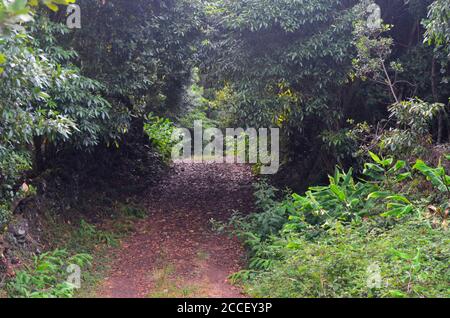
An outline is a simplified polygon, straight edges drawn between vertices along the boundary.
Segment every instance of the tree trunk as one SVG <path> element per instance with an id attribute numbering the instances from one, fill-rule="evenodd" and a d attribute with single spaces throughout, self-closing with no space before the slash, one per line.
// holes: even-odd
<path id="1" fill-rule="evenodd" d="M 437 90 L 437 82 L 438 76 L 436 68 L 437 68 L 436 61 L 437 60 L 433 57 L 432 61 L 431 76 L 431 85 L 433 98 L 434 102 L 438 102 L 439 98 Z M 437 142 L 438 144 L 442 143 L 443 137 L 443 131 L 444 123 L 443 112 L 439 112 L 438 117 L 438 125 L 437 138 Z"/>
<path id="2" fill-rule="evenodd" d="M 42 145 L 43 145 L 43 141 L 41 136 L 34 136 L 33 139 L 34 150 L 33 159 L 33 170 L 36 176 L 40 174 L 44 169 L 44 159 Z"/>

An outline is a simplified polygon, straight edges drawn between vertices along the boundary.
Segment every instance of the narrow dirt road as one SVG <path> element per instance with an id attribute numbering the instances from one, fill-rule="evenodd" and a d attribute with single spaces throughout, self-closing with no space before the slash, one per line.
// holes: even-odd
<path id="1" fill-rule="evenodd" d="M 249 166 L 211 163 L 175 163 L 169 176 L 160 184 L 149 191 L 145 201 L 150 216 L 138 223 L 136 233 L 123 241 L 122 246 L 116 257 L 109 275 L 99 288 L 97 296 L 114 298 L 175 297 L 243 297 L 240 291 L 228 282 L 227 277 L 241 268 L 244 258 L 244 252 L 241 244 L 225 235 L 216 234 L 212 229 L 210 219 L 226 221 L 235 210 L 248 211 L 252 210 L 252 174 Z"/>

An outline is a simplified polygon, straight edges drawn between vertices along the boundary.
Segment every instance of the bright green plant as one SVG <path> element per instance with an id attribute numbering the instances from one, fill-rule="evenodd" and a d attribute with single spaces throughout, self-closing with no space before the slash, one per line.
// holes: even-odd
<path id="1" fill-rule="evenodd" d="M 150 114 L 146 117 L 146 121 L 144 125 L 144 130 L 149 137 L 152 144 L 156 149 L 157 151 L 161 153 L 167 161 L 170 157 L 171 153 L 173 144 L 173 134 L 175 130 L 175 127 L 172 121 L 167 118 L 163 118 Z"/>
<path id="2" fill-rule="evenodd" d="M 407 171 L 406 167 L 407 163 L 403 160 L 394 161 L 394 158 L 382 158 L 374 153 L 369 151 L 370 156 L 375 163 L 364 163 L 364 169 L 363 174 L 369 177 L 374 181 L 383 182 L 384 187 L 393 185 L 388 182 L 399 182 L 411 177 L 411 172 Z"/>
<path id="3" fill-rule="evenodd" d="M 411 172 L 406 169 L 407 162 L 399 160 L 394 163 L 394 158 L 389 158 L 383 159 L 371 152 L 368 152 L 375 163 L 365 163 L 364 174 L 368 176 L 373 180 L 377 182 L 376 186 L 377 190 L 369 194 L 366 200 L 374 200 L 375 202 L 381 199 L 386 203 L 386 211 L 380 215 L 386 217 L 390 216 L 401 217 L 410 213 L 414 210 L 414 205 L 403 195 L 397 192 L 398 185 L 405 180 L 411 178 Z"/>
<path id="4" fill-rule="evenodd" d="M 235 232 L 247 245 L 251 252 L 248 268 L 231 276 L 234 281 L 243 284 L 249 294 L 258 297 L 407 297 L 448 296 L 450 292 L 447 285 L 442 283 L 449 275 L 447 264 L 450 256 L 445 246 L 449 241 L 447 228 L 448 206 L 438 207 L 430 205 L 434 199 L 425 193 L 418 194 L 411 184 L 418 185 L 415 170 L 426 176 L 440 193 L 444 193 L 448 203 L 448 191 L 445 185 L 449 178 L 440 165 L 435 169 L 418 160 L 412 171 L 406 161 L 382 157 L 370 151 L 371 162 L 367 162 L 364 167 L 364 179 L 355 180 L 351 170 L 347 173 L 337 168 L 334 175 L 329 177 L 329 185 L 312 187 L 303 195 L 293 194 L 278 202 L 275 195 L 276 190 L 265 185 L 256 194 L 257 202 L 263 212 L 243 217 L 234 217 L 231 225 Z M 381 274 L 381 285 L 372 288 L 367 285 L 367 271 L 375 263 Z M 272 224 L 270 233 L 265 230 L 266 224 Z M 275 210 L 276 222 L 270 223 Z"/>
<path id="5" fill-rule="evenodd" d="M 448 262 L 450 258 L 449 249 L 445 247 L 450 243 L 449 232 L 431 228 L 425 220 L 411 219 L 402 221 L 394 226 L 385 228 L 374 220 L 370 220 L 359 225 L 344 226 L 338 222 L 326 233 L 312 240 L 302 234 L 278 237 L 260 246 L 264 249 L 266 245 L 273 249 L 277 247 L 278 257 L 269 259 L 271 266 L 265 269 L 251 268 L 233 276 L 238 282 L 242 283 L 247 293 L 254 297 L 315 297 L 450 297 Z M 369 268 L 374 265 L 379 269 L 380 279 L 378 286 L 368 286 Z"/>
<path id="6" fill-rule="evenodd" d="M 329 185 L 312 187 L 306 192 L 304 197 L 293 193 L 294 203 L 297 208 L 298 215 L 291 216 L 291 223 L 295 223 L 302 220 L 310 224 L 316 224 L 320 225 L 330 219 L 338 219 L 348 221 L 355 217 L 360 217 L 369 214 L 370 202 L 364 201 L 364 195 L 369 193 L 375 189 L 374 185 L 367 183 L 357 182 L 353 179 L 352 170 L 346 173 L 336 168 L 335 176 L 329 176 Z"/>
<path id="7" fill-rule="evenodd" d="M 17 273 L 15 278 L 7 284 L 7 289 L 9 297 L 18 298 L 69 298 L 73 296 L 77 286 L 72 285 L 68 280 L 68 274 L 67 267 L 70 265 L 76 265 L 82 268 L 90 266 L 91 256 L 86 254 L 69 255 L 67 251 L 63 250 L 56 250 L 54 251 L 45 253 L 35 257 L 33 265 Z"/>
<path id="8" fill-rule="evenodd" d="M 444 167 L 442 166 L 440 161 L 437 167 L 432 167 L 428 165 L 422 160 L 417 160 L 415 166 L 414 164 L 413 169 L 421 173 L 432 184 L 433 188 L 430 198 L 432 205 L 428 206 L 428 208 L 431 212 L 435 214 L 439 214 L 443 220 L 444 224 L 447 222 L 448 214 L 450 207 L 450 177 L 447 173 Z M 446 155 L 446 160 L 450 160 L 450 156 Z"/>
<path id="9" fill-rule="evenodd" d="M 435 168 L 428 166 L 425 162 L 421 160 L 417 160 L 415 166 L 414 164 L 413 169 L 417 170 L 425 176 L 433 185 L 437 190 L 450 196 L 450 176 L 446 174 L 444 167 L 440 164 Z"/>
<path id="10" fill-rule="evenodd" d="M 346 222 L 353 220 L 359 220 L 363 217 L 384 213 L 383 215 L 387 216 L 395 214 L 391 209 L 397 208 L 396 204 L 406 203 L 408 200 L 396 192 L 396 184 L 403 181 L 411 176 L 410 172 L 406 171 L 406 162 L 400 160 L 394 163 L 394 158 L 387 158 L 383 159 L 371 152 L 369 153 L 374 163 L 365 163 L 363 174 L 368 177 L 368 181 L 355 181 L 352 170 L 346 173 L 337 168 L 334 176 L 329 176 L 329 185 L 312 187 L 302 196 L 295 194 L 293 195 L 294 203 L 297 213 L 291 216 L 290 227 L 295 228 L 304 222 L 314 225 L 321 225 L 332 220 L 338 220 Z M 388 201 L 388 212 L 381 210 L 377 200 L 382 198 Z M 409 204 L 408 208 L 403 211 L 406 214 L 411 207 Z"/>

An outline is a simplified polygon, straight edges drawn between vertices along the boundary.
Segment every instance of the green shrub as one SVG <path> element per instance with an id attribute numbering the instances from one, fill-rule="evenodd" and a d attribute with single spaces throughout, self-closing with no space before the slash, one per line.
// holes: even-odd
<path id="1" fill-rule="evenodd" d="M 256 193 L 257 205 L 262 212 L 243 217 L 234 215 L 231 222 L 232 229 L 246 244 L 250 251 L 248 269 L 232 275 L 233 281 L 242 283 L 249 295 L 259 297 L 449 297 L 450 262 L 450 237 L 447 229 L 449 185 L 450 179 L 442 166 L 432 168 L 419 159 L 411 170 L 405 161 L 396 161 L 370 153 L 373 162 L 366 163 L 364 173 L 366 179 L 355 180 L 351 170 L 346 173 L 337 168 L 334 176 L 330 176 L 328 186 L 311 187 L 303 196 L 292 194 L 277 202 L 275 196 L 275 189 L 263 183 Z M 380 283 L 375 287 L 369 284 L 370 272 L 374 267 L 379 271 Z M 432 194 L 417 190 L 417 184 L 433 186 Z"/>
<path id="2" fill-rule="evenodd" d="M 244 283 L 246 290 L 251 296 L 260 297 L 450 297 L 449 279 L 450 273 L 448 266 L 450 259 L 450 237 L 447 232 L 431 228 L 427 221 L 413 218 L 401 222 L 390 228 L 380 228 L 376 222 L 369 222 L 356 226 L 343 226 L 337 222 L 327 233 L 312 240 L 300 235 L 278 239 L 266 245 L 280 246 L 278 254 L 284 256 L 278 260 L 270 260 L 271 266 L 266 270 L 260 270 L 251 265 L 253 272 Z M 381 285 L 371 289 L 367 282 L 370 277 L 368 271 L 371 265 L 380 266 Z"/>
<path id="3" fill-rule="evenodd" d="M 146 118 L 147 122 L 144 124 L 144 130 L 149 137 L 152 144 L 161 155 L 167 160 L 170 158 L 173 144 L 172 136 L 175 130 L 175 126 L 172 121 L 166 118 L 162 118 L 149 114 Z"/>
<path id="4" fill-rule="evenodd" d="M 67 266 L 76 265 L 82 268 L 90 265 L 91 260 L 91 256 L 87 254 L 79 254 L 71 256 L 64 250 L 56 250 L 51 252 L 45 253 L 35 257 L 33 266 L 17 273 L 15 278 L 7 284 L 8 296 L 14 298 L 68 298 L 72 297 L 77 287 L 68 280 L 70 273 Z"/>
<path id="5" fill-rule="evenodd" d="M 437 114 L 445 109 L 445 105 L 440 103 L 431 104 L 416 98 L 408 101 L 404 101 L 394 104 L 389 107 L 390 119 L 394 119 L 397 127 L 384 132 L 381 137 L 380 148 L 385 151 L 391 154 L 404 156 L 410 154 L 417 156 L 421 156 L 425 154 L 432 143 L 432 137 L 429 132 L 432 123 Z"/>
<path id="6" fill-rule="evenodd" d="M 287 218 L 293 211 L 293 200 L 288 197 L 284 200 L 280 202 L 276 200 L 277 189 L 263 181 L 255 184 L 255 192 L 256 204 L 261 213 L 255 213 L 244 216 L 238 213 L 233 214 L 229 224 L 234 228 L 239 230 L 237 233 L 244 241 L 253 239 L 256 237 L 263 240 L 279 232 L 283 227 Z M 220 229 L 224 230 L 224 225 Z"/>

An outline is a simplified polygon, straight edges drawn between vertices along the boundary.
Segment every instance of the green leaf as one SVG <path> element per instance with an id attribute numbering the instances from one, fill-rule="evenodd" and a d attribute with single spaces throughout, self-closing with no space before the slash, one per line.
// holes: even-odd
<path id="1" fill-rule="evenodd" d="M 394 256 L 401 259 L 407 260 L 411 260 L 413 257 L 407 253 L 398 250 L 392 249 L 390 251 L 393 255 Z"/>
<path id="2" fill-rule="evenodd" d="M 44 99 L 49 99 L 50 97 L 50 95 L 45 92 L 42 91 L 38 93 L 38 96 Z"/>
<path id="3" fill-rule="evenodd" d="M 54 4 L 49 2 L 50 3 L 46 3 L 46 6 L 51 10 L 55 12 L 57 12 L 59 10 L 58 6 Z"/>
<path id="4" fill-rule="evenodd" d="M 370 151 L 369 150 L 369 154 L 374 161 L 379 164 L 382 164 L 382 161 L 379 156 L 374 153 Z"/>
<path id="5" fill-rule="evenodd" d="M 386 191 L 376 191 L 371 193 L 370 193 L 367 198 L 367 200 L 372 199 L 385 198 L 392 194 L 391 193 Z"/>
<path id="6" fill-rule="evenodd" d="M 396 180 L 399 181 L 399 182 L 411 177 L 411 172 L 405 172 L 407 173 L 403 173 L 396 176 Z"/>
<path id="7" fill-rule="evenodd" d="M 405 197 L 401 195 L 392 195 L 394 196 L 390 196 L 386 197 L 387 200 L 391 200 L 403 202 L 407 204 L 411 204 L 411 202 Z"/>
<path id="8" fill-rule="evenodd" d="M 443 179 L 445 176 L 445 171 L 442 167 L 434 168 L 429 167 L 425 162 L 421 160 L 417 160 L 415 166 L 414 164 L 413 169 L 420 171 L 422 174 L 426 176 L 428 180 L 430 180 L 433 185 L 443 192 L 447 192 L 448 191 Z"/>
<path id="9" fill-rule="evenodd" d="M 444 178 L 445 184 L 448 186 L 450 186 L 450 176 L 446 175 Z"/>
<path id="10" fill-rule="evenodd" d="M 330 185 L 330 190 L 338 197 L 340 201 L 345 202 L 346 198 L 345 192 L 342 189 L 342 188 L 337 185 Z"/>
<path id="11" fill-rule="evenodd" d="M 397 171 L 401 170 L 402 169 L 406 166 L 406 162 L 402 160 L 398 160 L 392 169 L 392 171 L 396 172 Z"/>
<path id="12" fill-rule="evenodd" d="M 384 167 L 388 167 L 388 166 L 392 165 L 393 161 L 393 158 L 388 158 L 386 159 L 381 161 L 381 165 Z"/>
<path id="13" fill-rule="evenodd" d="M 382 214 L 381 215 L 381 216 L 386 217 L 395 217 L 399 218 L 403 216 L 412 212 L 413 210 L 413 206 L 411 205 L 403 206 L 399 204 L 389 204 L 389 207 L 398 206 L 398 207 L 393 208 Z"/>

